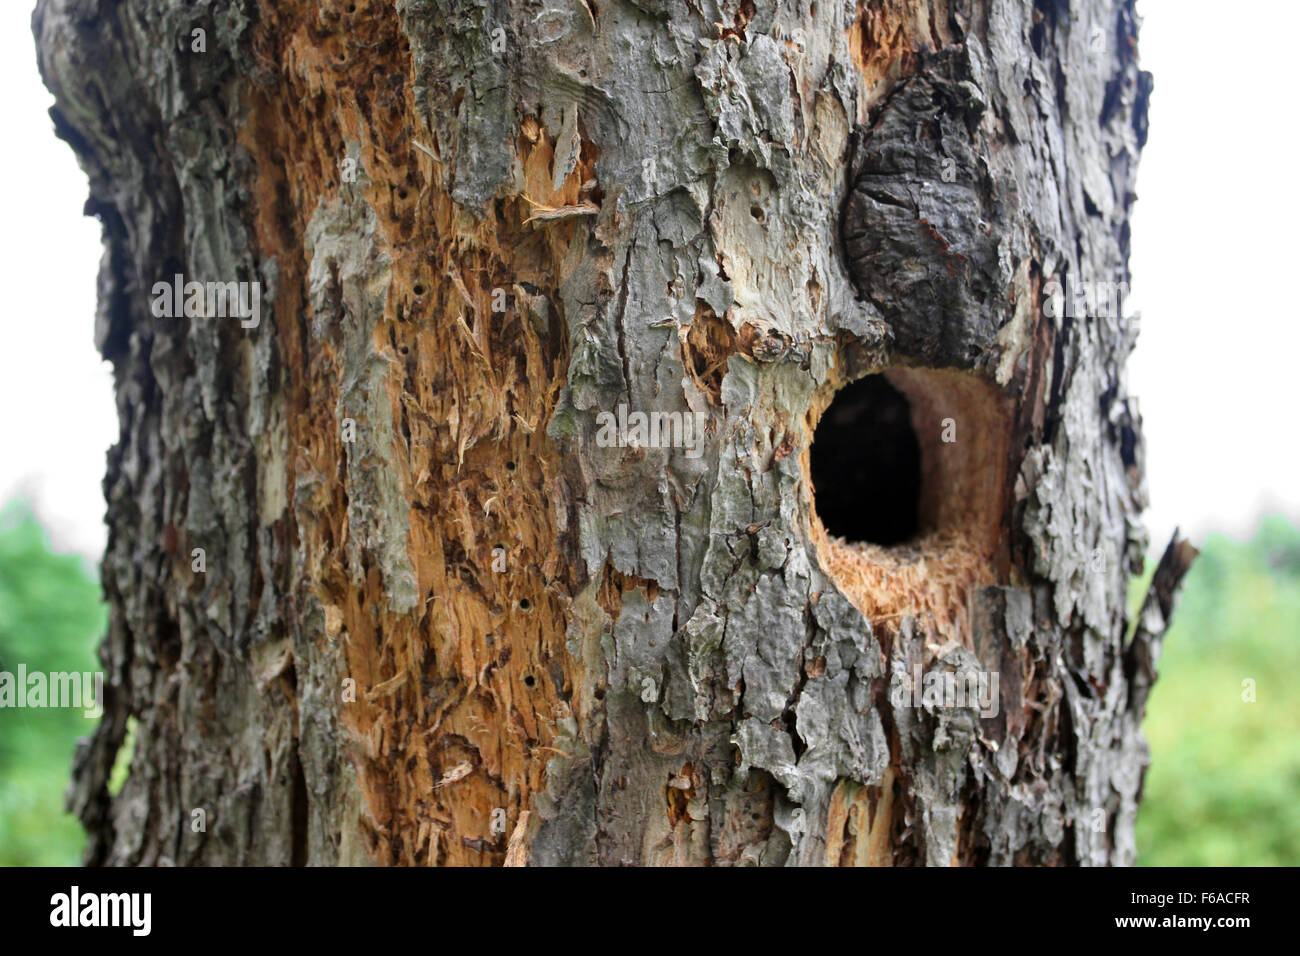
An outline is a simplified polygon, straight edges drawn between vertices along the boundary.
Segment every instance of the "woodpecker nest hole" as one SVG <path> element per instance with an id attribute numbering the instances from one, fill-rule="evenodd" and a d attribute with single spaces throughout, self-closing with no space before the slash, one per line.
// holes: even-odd
<path id="1" fill-rule="evenodd" d="M 1007 579 L 1003 526 L 1009 500 L 1010 409 L 997 388 L 972 374 L 948 370 L 900 367 L 829 385 L 810 408 L 808 423 L 812 440 L 803 453 L 812 537 L 823 569 L 871 623 L 890 627 L 909 614 L 935 637 L 968 643 L 967 605 L 973 590 Z"/>

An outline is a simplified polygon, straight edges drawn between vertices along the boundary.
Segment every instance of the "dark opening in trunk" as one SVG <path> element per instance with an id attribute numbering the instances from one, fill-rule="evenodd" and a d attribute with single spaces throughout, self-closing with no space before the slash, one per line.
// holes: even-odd
<path id="1" fill-rule="evenodd" d="M 811 472 L 816 510 L 826 530 L 850 543 L 865 542 L 888 546 L 904 542 L 917 535 L 921 480 L 921 454 L 907 398 L 879 373 L 865 377 L 839 390 L 819 422 L 810 451 Z"/>

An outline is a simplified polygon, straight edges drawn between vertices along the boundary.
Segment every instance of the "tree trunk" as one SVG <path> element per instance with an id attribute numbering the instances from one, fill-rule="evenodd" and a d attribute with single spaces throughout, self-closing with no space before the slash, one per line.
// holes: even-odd
<path id="1" fill-rule="evenodd" d="M 1125 590 L 1144 553 L 1141 425 L 1123 375 L 1137 325 L 1114 306 L 1127 278 L 1129 213 L 1151 79 L 1137 68 L 1133 0 L 203 0 L 40 0 L 33 21 L 58 132 L 78 152 L 105 235 L 96 341 L 115 369 L 121 436 L 108 461 L 106 717 L 78 755 L 70 801 L 91 834 L 87 862 L 118 864 L 1129 864 L 1146 753 L 1139 726 L 1165 620 L 1193 549 L 1175 541 L 1131 638 Z M 107 785 L 132 717 L 134 752 L 120 793 Z M 238 283 L 224 302 L 187 283 Z"/>

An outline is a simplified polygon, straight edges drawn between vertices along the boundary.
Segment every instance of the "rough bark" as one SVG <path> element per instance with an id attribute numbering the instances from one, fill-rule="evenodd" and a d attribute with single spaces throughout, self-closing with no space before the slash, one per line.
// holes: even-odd
<path id="1" fill-rule="evenodd" d="M 1122 373 L 1137 327 L 1118 310 L 1054 308 L 1050 283 L 1126 283 L 1129 215 L 1151 81 L 1137 67 L 1133 0 L 321 0 L 40 0 L 33 22 L 58 131 L 78 152 L 105 235 L 96 339 L 115 369 L 122 432 L 108 465 L 106 718 L 78 755 L 70 801 L 90 832 L 89 863 L 716 864 L 1128 864 L 1146 754 L 1139 723 L 1160 640 L 1190 548 L 1173 546 L 1131 639 L 1125 590 L 1144 553 L 1141 425 Z M 823 529 L 809 477 L 808 449 L 820 415 L 843 384 L 880 370 L 908 397 L 922 456 L 921 534 L 901 546 L 849 545 Z M 262 322 L 155 316 L 150 289 L 180 272 L 189 280 L 261 282 Z M 618 409 L 704 414 L 704 448 L 606 447 L 596 416 Z M 916 673 L 998 673 L 999 711 L 902 700 Z M 138 723 L 130 777 L 116 796 L 106 786 L 130 716 Z"/>

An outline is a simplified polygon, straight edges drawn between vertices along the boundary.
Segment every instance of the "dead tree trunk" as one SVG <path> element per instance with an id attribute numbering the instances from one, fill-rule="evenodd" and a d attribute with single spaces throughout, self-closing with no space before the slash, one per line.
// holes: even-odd
<path id="1" fill-rule="evenodd" d="M 1124 864 L 1134 860 L 1133 825 L 1146 757 L 1138 725 L 1166 615 L 1192 550 L 1175 546 L 1131 639 L 1125 586 L 1144 555 L 1141 431 L 1122 371 L 1137 330 L 1118 306 L 1127 274 L 1129 215 L 1151 81 L 1137 67 L 1133 0 L 41 0 L 33 20 L 58 131 L 78 152 L 105 235 L 96 339 L 114 367 L 122 432 L 108 463 L 106 718 L 78 756 L 70 802 L 91 833 L 88 862 L 122 864 Z M 116 795 L 107 783 L 130 718 L 136 721 L 130 776 Z"/>

